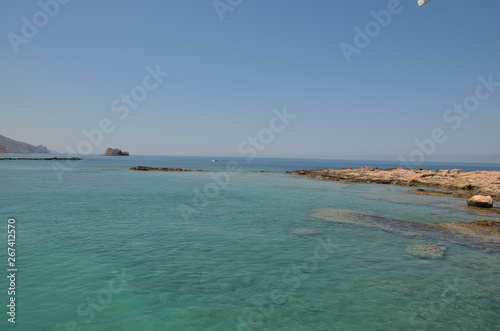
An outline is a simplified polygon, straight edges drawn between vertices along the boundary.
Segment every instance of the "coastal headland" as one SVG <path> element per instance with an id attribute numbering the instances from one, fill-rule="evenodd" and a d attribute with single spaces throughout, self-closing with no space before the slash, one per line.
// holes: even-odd
<path id="1" fill-rule="evenodd" d="M 493 200 L 500 201 L 500 171 L 464 171 L 459 169 L 447 170 L 433 170 L 397 168 L 387 169 L 364 167 L 358 168 L 330 169 L 310 170 L 288 171 L 288 174 L 307 177 L 314 179 L 337 181 L 351 183 L 365 183 L 390 184 L 411 187 L 428 187 L 437 188 L 440 190 L 424 190 L 422 189 L 410 191 L 414 193 L 457 196 L 470 198 L 475 195 L 480 195 L 491 196 Z"/>

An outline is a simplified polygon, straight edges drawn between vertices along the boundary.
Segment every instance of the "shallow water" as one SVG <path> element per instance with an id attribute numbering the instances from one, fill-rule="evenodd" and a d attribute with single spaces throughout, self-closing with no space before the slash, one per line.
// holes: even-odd
<path id="1" fill-rule="evenodd" d="M 385 217 L 420 222 L 470 221 L 488 218 L 457 208 L 465 202 L 461 198 L 418 195 L 407 193 L 408 188 L 380 185 L 348 184 L 296 178 L 279 171 L 365 165 L 347 161 L 289 160 L 260 159 L 250 163 L 237 158 L 241 171 L 227 171 L 229 161 L 213 162 L 206 158 L 137 157 L 125 158 L 92 157 L 58 177 L 51 161 L 0 161 L 2 218 L 6 232 L 8 218 L 16 218 L 18 268 L 16 325 L 8 325 L 6 313 L 0 323 L 0 329 L 29 330 L 378 330 L 494 330 L 500 328 L 500 262 L 500 255 L 446 242 L 447 252 L 443 260 L 427 260 L 411 256 L 405 251 L 408 246 L 429 242 L 426 238 L 400 236 L 380 230 L 348 224 L 335 224 L 310 217 L 311 211 L 326 208 L 338 208 L 374 212 Z M 137 165 L 202 169 L 210 172 L 134 172 L 126 169 Z M 289 232 L 297 228 L 313 229 L 321 236 L 297 236 Z M 5 277 L 0 283 L 2 294 L 9 287 Z M 398 166 L 377 162 L 373 166 Z M 446 165 L 457 169 L 461 165 Z"/>

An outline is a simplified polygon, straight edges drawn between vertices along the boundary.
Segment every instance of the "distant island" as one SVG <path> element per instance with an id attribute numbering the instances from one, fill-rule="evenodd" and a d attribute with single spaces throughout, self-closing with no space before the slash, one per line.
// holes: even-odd
<path id="1" fill-rule="evenodd" d="M 120 150 L 122 149 L 114 148 L 107 148 L 103 156 L 129 156 L 129 152 L 125 151 Z"/>
<path id="2" fill-rule="evenodd" d="M 23 142 L 14 140 L 10 138 L 0 135 L 0 153 L 3 154 L 9 153 L 14 154 L 49 154 L 50 152 L 46 147 L 42 145 L 36 146 Z"/>

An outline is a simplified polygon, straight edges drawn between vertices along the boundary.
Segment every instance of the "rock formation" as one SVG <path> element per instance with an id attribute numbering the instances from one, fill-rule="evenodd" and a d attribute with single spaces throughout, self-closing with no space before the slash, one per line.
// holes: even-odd
<path id="1" fill-rule="evenodd" d="M 194 171 L 190 169 L 174 168 L 159 168 L 143 166 L 137 166 L 129 169 L 129 170 L 140 171 L 158 171 L 177 172 L 187 172 Z M 197 171 L 204 171 L 202 170 L 194 170 Z"/>
<path id="2" fill-rule="evenodd" d="M 294 171 L 286 173 L 317 179 L 339 181 L 353 183 L 367 183 L 390 184 L 405 186 L 410 186 L 435 187 L 446 191 L 439 193 L 447 195 L 455 195 L 469 197 L 478 194 L 487 195 L 491 196 L 494 200 L 500 201 L 500 171 L 477 171 L 469 172 L 458 169 L 448 170 L 402 169 L 404 168 L 386 169 L 363 167 L 361 168 L 333 169 L 311 170 Z M 426 193 L 426 191 L 420 191 L 417 193 Z M 431 192 L 436 194 L 436 191 Z"/>
<path id="3" fill-rule="evenodd" d="M 61 161 L 63 160 L 68 161 L 79 161 L 84 160 L 84 159 L 76 157 L 66 158 L 53 157 L 51 158 L 0 158 L 0 160 L 16 160 L 20 161 L 33 160 L 37 161 L 41 160 L 45 160 L 54 161 L 54 160 Z"/>
<path id="4" fill-rule="evenodd" d="M 439 259 L 443 258 L 445 253 L 446 249 L 443 244 L 439 243 L 425 243 L 425 244 L 410 246 L 406 248 L 406 252 L 411 255 L 421 258 L 426 259 Z"/>
<path id="5" fill-rule="evenodd" d="M 107 156 L 129 156 L 129 152 L 125 151 L 120 150 L 122 149 L 114 148 L 107 148 L 104 154 L 102 155 Z"/>
<path id="6" fill-rule="evenodd" d="M 0 144 L 0 153 L 8 153 L 5 147 L 5 146 Z"/>
<path id="7" fill-rule="evenodd" d="M 368 227 L 382 230 L 399 235 L 415 237 L 424 237 L 439 241 L 446 241 L 494 252 L 500 252 L 500 221 L 486 221 L 456 222 L 438 223 L 409 221 L 387 218 L 372 212 L 350 210 L 346 209 L 327 209 L 314 210 L 311 214 L 312 217 L 339 224 L 350 224 L 358 226 Z"/>
<path id="8" fill-rule="evenodd" d="M 486 208 L 492 208 L 493 206 L 493 198 L 490 196 L 479 195 L 475 195 L 468 199 L 467 202 L 468 206 Z"/>

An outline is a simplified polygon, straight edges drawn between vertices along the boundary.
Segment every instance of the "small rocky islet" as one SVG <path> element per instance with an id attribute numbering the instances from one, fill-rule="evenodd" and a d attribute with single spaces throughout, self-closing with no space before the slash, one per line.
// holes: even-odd
<path id="1" fill-rule="evenodd" d="M 128 156 L 131 154 L 127 151 L 122 151 L 121 149 L 117 148 L 107 148 L 103 155 L 104 156 Z"/>

